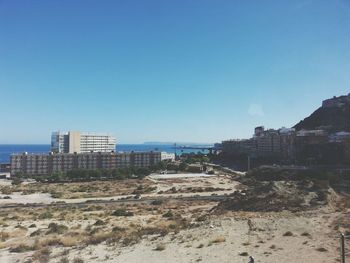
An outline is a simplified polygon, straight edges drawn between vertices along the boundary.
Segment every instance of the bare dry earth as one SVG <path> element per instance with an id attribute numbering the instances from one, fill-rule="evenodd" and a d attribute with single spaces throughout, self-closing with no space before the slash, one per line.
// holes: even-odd
<path id="1" fill-rule="evenodd" d="M 88 262 L 211 262 L 248 262 L 248 256 L 252 255 L 259 262 L 339 262 L 339 231 L 350 233 L 349 218 L 350 214 L 348 198 L 331 191 L 330 202 L 326 205 L 306 211 L 289 212 L 287 206 L 284 211 L 272 212 L 217 211 L 212 209 L 218 206 L 216 202 L 169 202 L 153 205 L 140 204 L 128 205 L 89 206 L 84 208 L 48 208 L 0 210 L 0 243 L 0 262 L 10 263 L 15 262 L 55 262 L 60 263 L 71 262 L 75 263 Z M 212 187 L 235 188 L 238 184 L 227 178 L 218 177 L 209 185 L 207 179 L 176 179 L 158 183 L 155 193 L 161 191 L 165 192 L 175 187 L 180 194 L 188 191 L 188 187 Z M 50 222 L 68 227 L 61 233 L 50 233 Z M 128 216 L 116 216 L 112 213 L 120 208 L 133 213 Z M 30 247 L 29 251 L 10 252 L 11 248 L 16 248 L 24 244 Z M 170 210 L 173 215 L 168 216 Z M 308 196 L 312 197 L 312 191 Z"/>
<path id="2" fill-rule="evenodd" d="M 74 259 L 83 259 L 83 262 L 141 262 L 206 262 L 248 262 L 247 255 L 253 255 L 258 262 L 338 262 L 339 254 L 339 241 L 334 223 L 340 218 L 344 219 L 344 214 L 328 208 L 310 212 L 295 213 L 285 212 L 262 213 L 230 212 L 220 215 L 214 215 L 202 222 L 196 227 L 192 227 L 176 232 L 171 232 L 165 236 L 157 235 L 144 236 L 139 243 L 129 245 L 100 243 L 96 245 L 77 246 L 51 246 L 50 260 L 45 262 L 63 262 L 64 258 L 74 263 Z M 0 262 L 27 262 L 35 252 L 17 253 L 10 253 L 7 248 L 0 250 Z M 146 224 L 151 216 L 141 215 L 124 219 L 120 226 Z M 76 223 L 81 223 L 83 228 L 95 221 L 83 220 L 77 220 L 70 223 L 66 220 L 64 223 L 73 228 Z M 42 220 L 39 224 L 36 220 L 37 228 L 45 228 L 53 220 Z M 215 204 L 208 204 L 190 208 L 206 211 Z M 23 222 L 22 225 L 26 225 L 31 222 Z M 27 237 L 29 233 L 22 232 Z M 186 209 L 188 213 L 192 212 Z"/>
<path id="3" fill-rule="evenodd" d="M 206 177 L 194 177 L 184 178 L 156 179 L 148 178 L 141 180 L 131 180 L 102 182 L 62 183 L 42 184 L 38 183 L 15 186 L 4 185 L 0 186 L 0 205 L 19 203 L 23 204 L 30 203 L 43 203 L 48 204 L 54 202 L 79 203 L 91 200 L 118 200 L 127 197 L 131 198 L 137 194 L 142 195 L 142 197 L 171 197 L 201 195 L 210 195 L 214 193 L 218 195 L 229 194 L 235 191 L 239 183 L 233 180 L 230 176 L 221 175 Z M 11 199 L 1 199 L 7 195 Z"/>

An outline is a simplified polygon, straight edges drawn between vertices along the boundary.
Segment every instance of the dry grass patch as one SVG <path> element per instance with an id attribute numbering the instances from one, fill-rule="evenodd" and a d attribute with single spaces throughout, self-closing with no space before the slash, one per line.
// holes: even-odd
<path id="1" fill-rule="evenodd" d="M 0 233 L 0 241 L 4 242 L 5 241 L 8 239 L 9 239 L 10 235 L 8 232 L 2 231 Z"/>
<path id="2" fill-rule="evenodd" d="M 77 236 L 74 237 L 70 236 L 65 236 L 60 239 L 61 242 L 64 247 L 72 247 L 78 245 L 81 241 L 81 237 Z"/>
<path id="3" fill-rule="evenodd" d="M 36 262 L 41 262 L 39 263 L 43 262 L 44 263 L 49 262 L 50 256 L 51 251 L 50 250 L 49 248 L 44 248 L 40 250 L 35 252 L 32 257 L 32 261 L 33 260 Z"/>
<path id="4" fill-rule="evenodd" d="M 96 245 L 108 240 L 108 239 L 112 238 L 114 234 L 112 233 L 98 233 L 86 239 L 85 242 L 86 245 Z"/>
<path id="5" fill-rule="evenodd" d="M 52 237 L 54 238 L 48 238 L 39 240 L 37 239 L 34 245 L 34 248 L 37 250 L 39 250 L 46 247 L 53 246 L 61 246 L 63 245 L 60 238 L 56 237 Z"/>
<path id="6" fill-rule="evenodd" d="M 210 242 L 215 244 L 216 243 L 221 243 L 226 241 L 226 238 L 223 236 L 219 236 L 215 238 L 210 241 Z"/>
<path id="7" fill-rule="evenodd" d="M 59 263 L 69 263 L 69 259 L 66 257 L 64 257 L 60 259 Z"/>
<path id="8" fill-rule="evenodd" d="M 84 263 L 84 260 L 82 258 L 78 257 L 77 257 L 73 259 L 73 263 Z"/>

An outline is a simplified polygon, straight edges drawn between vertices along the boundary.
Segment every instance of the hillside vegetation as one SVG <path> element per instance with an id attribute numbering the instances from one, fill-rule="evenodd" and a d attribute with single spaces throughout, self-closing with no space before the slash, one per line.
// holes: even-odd
<path id="1" fill-rule="evenodd" d="M 342 131 L 350 131 L 350 103 L 347 103 L 341 107 L 327 108 L 320 107 L 315 111 L 308 117 L 298 123 L 293 127 L 297 130 L 305 129 L 310 130 L 321 128 L 328 130 L 331 132 Z"/>

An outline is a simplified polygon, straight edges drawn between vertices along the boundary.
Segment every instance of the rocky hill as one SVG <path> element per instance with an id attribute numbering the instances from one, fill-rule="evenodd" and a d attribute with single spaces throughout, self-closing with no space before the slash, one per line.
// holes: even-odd
<path id="1" fill-rule="evenodd" d="M 297 130 L 306 129 L 319 129 L 319 128 L 328 130 L 332 132 L 341 131 L 350 131 L 350 95 L 345 96 L 335 97 L 334 98 L 323 101 L 322 107 L 319 108 L 315 111 L 308 117 L 298 123 L 293 127 Z"/>

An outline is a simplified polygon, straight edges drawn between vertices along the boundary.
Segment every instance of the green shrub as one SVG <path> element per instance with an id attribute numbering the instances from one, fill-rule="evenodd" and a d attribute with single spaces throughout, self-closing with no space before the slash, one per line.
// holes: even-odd
<path id="1" fill-rule="evenodd" d="M 163 217 L 168 218 L 173 218 L 174 216 L 174 215 L 170 209 L 169 211 L 162 215 Z"/>
<path id="2" fill-rule="evenodd" d="M 62 234 L 68 230 L 68 227 L 64 225 L 60 225 L 56 223 L 50 223 L 48 227 L 49 228 L 49 232 L 48 230 L 47 234 L 54 234 L 52 233 Z"/>
<path id="3" fill-rule="evenodd" d="M 31 246 L 23 245 L 25 244 L 21 244 L 15 247 L 9 249 L 11 250 L 8 250 L 12 253 L 23 253 L 25 252 L 34 250 L 35 249 Z"/>
<path id="4" fill-rule="evenodd" d="M 105 222 L 99 219 L 94 223 L 95 226 L 99 226 L 107 224 Z"/>
<path id="5" fill-rule="evenodd" d="M 45 212 L 39 215 L 39 219 L 51 219 L 53 217 L 52 213 L 51 213 L 48 211 Z"/>
<path id="6" fill-rule="evenodd" d="M 133 216 L 133 213 L 123 208 L 120 208 L 116 210 L 111 214 L 114 216 Z"/>

